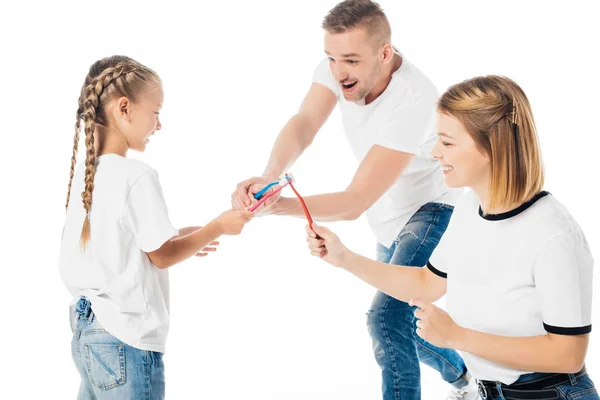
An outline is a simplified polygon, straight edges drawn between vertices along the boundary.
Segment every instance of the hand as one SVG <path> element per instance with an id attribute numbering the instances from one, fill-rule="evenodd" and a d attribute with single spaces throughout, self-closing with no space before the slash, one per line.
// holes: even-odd
<path id="1" fill-rule="evenodd" d="M 264 188 L 268 184 L 279 179 L 270 179 L 267 177 L 261 176 L 263 177 L 254 177 L 241 182 L 236 186 L 236 190 L 232 193 L 231 197 L 232 209 L 242 209 L 247 208 L 259 201 L 253 197 L 254 195 Z M 279 197 L 279 193 L 278 193 L 267 200 L 261 207 L 261 208 L 269 206 L 276 202 Z M 275 189 L 271 188 L 265 194 L 270 192 Z"/>
<path id="2" fill-rule="evenodd" d="M 457 348 L 457 342 L 462 330 L 445 311 L 430 303 L 420 299 L 416 298 L 410 300 L 409 305 L 419 307 L 414 313 L 417 319 L 417 328 L 416 333 L 422 338 L 428 342 L 438 347 L 447 348 Z"/>
<path id="3" fill-rule="evenodd" d="M 221 243 L 218 241 L 212 241 L 208 246 L 204 248 L 199 252 L 194 255 L 197 257 L 204 257 L 208 255 L 210 251 L 211 252 L 216 252 L 217 248 L 215 248 Z M 216 246 L 214 247 L 210 247 L 212 246 Z"/>
<path id="4" fill-rule="evenodd" d="M 317 225 L 313 223 L 313 230 L 307 224 L 306 231 L 308 236 L 307 241 L 312 255 L 317 256 L 332 265 L 338 267 L 342 266 L 344 259 L 350 251 L 342 244 L 340 240 L 331 230 Z M 321 238 L 316 238 L 318 234 Z"/>
<path id="5" fill-rule="evenodd" d="M 214 220 L 218 224 L 219 230 L 223 235 L 239 235 L 243 229 L 246 223 L 250 221 L 254 217 L 254 213 L 244 209 L 242 210 L 229 210 L 223 213 Z"/>

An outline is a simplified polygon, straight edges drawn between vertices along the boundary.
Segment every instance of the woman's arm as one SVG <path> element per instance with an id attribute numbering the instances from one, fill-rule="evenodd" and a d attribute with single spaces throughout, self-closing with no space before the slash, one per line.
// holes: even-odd
<path id="1" fill-rule="evenodd" d="M 420 308 L 414 313 L 419 320 L 417 324 L 417 334 L 435 346 L 451 348 L 467 352 L 496 363 L 512 368 L 526 371 L 560 373 L 576 373 L 583 367 L 589 339 L 589 334 L 575 335 L 561 335 L 549 333 L 545 335 L 526 337 L 508 337 L 484 333 L 458 326 L 445 311 L 426 301 L 419 299 L 413 299 L 410 303 Z"/>

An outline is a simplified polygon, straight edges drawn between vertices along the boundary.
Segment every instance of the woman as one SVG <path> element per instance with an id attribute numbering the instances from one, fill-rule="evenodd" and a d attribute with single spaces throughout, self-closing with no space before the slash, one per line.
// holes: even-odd
<path id="1" fill-rule="evenodd" d="M 540 151 L 533 117 L 527 97 L 516 83 L 506 77 L 486 76 L 468 80 L 448 88 L 438 102 L 438 143 L 431 154 L 442 164 L 446 185 L 450 187 L 467 187 L 471 189 L 457 204 L 447 230 L 425 268 L 407 268 L 378 263 L 347 250 L 335 234 L 319 225 L 307 230 L 310 252 L 335 266 L 340 266 L 389 295 L 417 306 L 417 334 L 434 345 L 461 350 L 468 369 L 477 380 L 482 399 L 600 399 L 584 365 L 591 326 L 592 273 L 593 259 L 582 231 L 563 205 L 543 189 L 544 177 Z M 447 294 L 447 313 L 430 303 Z"/>

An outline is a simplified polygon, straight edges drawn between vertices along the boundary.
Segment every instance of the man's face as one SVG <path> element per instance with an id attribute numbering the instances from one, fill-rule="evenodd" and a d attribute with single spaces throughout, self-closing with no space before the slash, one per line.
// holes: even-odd
<path id="1" fill-rule="evenodd" d="M 365 29 L 360 27 L 340 33 L 325 32 L 325 50 L 330 62 L 330 68 L 334 77 L 340 85 L 341 90 L 347 101 L 358 102 L 368 95 L 375 86 L 380 76 L 382 65 L 382 48 L 376 47 L 375 42 L 368 34 Z"/>

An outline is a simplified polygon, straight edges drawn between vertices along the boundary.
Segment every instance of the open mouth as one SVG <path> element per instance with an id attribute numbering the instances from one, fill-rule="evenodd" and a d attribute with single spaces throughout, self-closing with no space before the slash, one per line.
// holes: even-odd
<path id="1" fill-rule="evenodd" d="M 354 82 L 347 84 L 342 84 L 343 88 L 347 90 L 351 89 L 356 85 L 358 81 L 354 81 Z"/>

